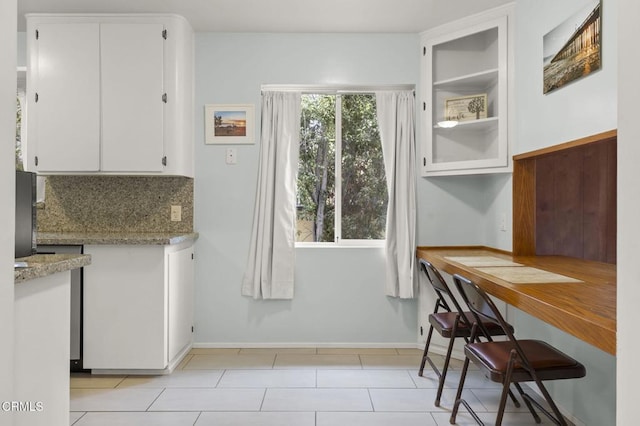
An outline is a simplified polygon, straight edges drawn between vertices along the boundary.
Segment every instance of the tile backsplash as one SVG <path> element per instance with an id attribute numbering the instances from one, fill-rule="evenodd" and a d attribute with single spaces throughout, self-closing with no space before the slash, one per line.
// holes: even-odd
<path id="1" fill-rule="evenodd" d="M 193 232 L 193 179 L 184 177 L 114 176 L 47 176 L 45 187 L 45 200 L 38 207 L 37 226 L 39 232 L 177 232 Z M 171 205 L 180 205 L 182 209 L 182 220 L 178 222 L 171 221 Z"/>

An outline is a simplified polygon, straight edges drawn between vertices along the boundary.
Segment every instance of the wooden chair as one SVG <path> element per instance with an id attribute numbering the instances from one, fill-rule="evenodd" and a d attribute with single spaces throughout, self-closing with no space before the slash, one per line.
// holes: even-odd
<path id="1" fill-rule="evenodd" d="M 424 365 L 428 362 L 439 379 L 437 394 L 434 404 L 440 407 L 440 401 L 447 373 L 454 344 L 456 338 L 462 338 L 468 343 L 475 318 L 471 312 L 462 310 L 459 303 L 440 273 L 430 262 L 420 258 L 419 262 L 437 296 L 433 313 L 428 316 L 430 325 L 418 375 L 423 376 Z M 428 352 L 434 330 L 449 341 L 442 371 L 440 371 L 429 356 Z M 482 327 L 482 331 L 487 339 L 491 340 L 491 336 L 504 335 L 503 329 L 492 322 L 488 322 Z M 511 393 L 511 397 L 516 407 L 521 405 Z M 447 299 L 452 302 L 454 309 L 447 303 Z"/>
<path id="2" fill-rule="evenodd" d="M 449 423 L 454 424 L 460 403 L 464 405 L 479 424 L 483 424 L 469 405 L 461 396 L 468 367 L 470 361 L 477 365 L 487 378 L 503 385 L 503 389 L 495 425 L 501 425 L 504 413 L 507 393 L 512 383 L 516 386 L 537 423 L 540 423 L 540 418 L 534 409 L 534 405 L 556 425 L 567 425 L 565 420 L 543 384 L 547 380 L 554 380 L 580 378 L 586 375 L 585 367 L 577 361 L 544 342 L 537 340 L 517 340 L 493 302 L 481 288 L 469 280 L 459 275 L 454 275 L 454 282 L 465 302 L 476 319 L 470 338 L 471 343 L 467 344 L 464 349 L 466 357 L 461 375 L 455 403 Z M 497 342 L 474 342 L 475 336 L 488 321 L 502 327 L 508 340 Z M 548 411 L 529 395 L 523 391 L 519 383 L 534 381 L 553 412 Z"/>

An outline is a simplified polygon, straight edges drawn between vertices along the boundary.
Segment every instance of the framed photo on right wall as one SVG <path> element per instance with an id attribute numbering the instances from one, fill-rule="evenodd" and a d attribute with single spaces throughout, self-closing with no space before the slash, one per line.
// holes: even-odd
<path id="1" fill-rule="evenodd" d="M 545 94 L 560 88 L 573 81 L 585 77 L 601 68 L 602 53 L 601 44 L 601 0 L 589 0 L 586 5 L 543 36 L 543 93 Z"/>

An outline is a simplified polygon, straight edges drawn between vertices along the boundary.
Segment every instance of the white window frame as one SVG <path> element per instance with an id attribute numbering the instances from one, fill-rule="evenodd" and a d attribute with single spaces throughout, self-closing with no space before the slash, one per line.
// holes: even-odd
<path id="1" fill-rule="evenodd" d="M 335 176 L 342 176 L 341 160 L 342 156 L 342 94 L 374 94 L 380 91 L 390 91 L 415 90 L 414 85 L 389 85 L 369 86 L 345 85 L 262 85 L 262 90 L 279 91 L 294 91 L 303 94 L 324 94 L 336 96 L 336 114 L 335 133 L 336 141 Z M 336 198 L 334 226 L 335 240 L 331 242 L 295 242 L 295 248 L 328 248 L 337 247 L 341 248 L 348 247 L 353 248 L 374 247 L 381 248 L 385 246 L 385 239 L 341 239 L 342 199 L 342 179 L 336 179 L 335 186 Z"/>

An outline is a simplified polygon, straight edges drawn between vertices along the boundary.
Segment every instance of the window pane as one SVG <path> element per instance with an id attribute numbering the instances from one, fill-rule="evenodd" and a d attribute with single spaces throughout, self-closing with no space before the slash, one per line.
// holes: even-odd
<path id="1" fill-rule="evenodd" d="M 343 239 L 385 239 L 387 203 L 388 198 L 381 143 L 377 124 L 375 94 L 352 94 L 342 96 L 342 227 L 341 234 Z"/>
<path id="2" fill-rule="evenodd" d="M 300 154 L 297 187 L 297 227 L 296 240 L 302 242 L 334 242 L 335 174 L 335 95 L 302 95 Z"/>

